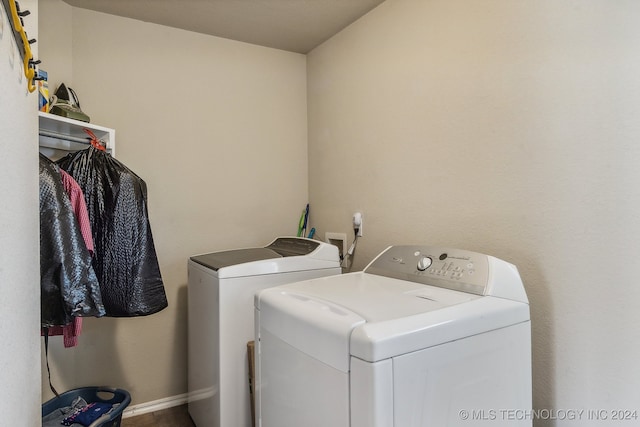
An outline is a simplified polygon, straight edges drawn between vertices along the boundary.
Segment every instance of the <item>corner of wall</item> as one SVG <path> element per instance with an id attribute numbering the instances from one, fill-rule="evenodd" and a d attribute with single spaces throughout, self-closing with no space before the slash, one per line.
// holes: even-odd
<path id="1" fill-rule="evenodd" d="M 73 39 L 72 35 L 73 7 L 60 0 L 49 0 L 40 2 L 39 18 L 38 22 L 39 30 L 39 58 L 42 62 L 40 68 L 47 71 L 50 91 L 52 94 L 62 81 L 68 85 L 72 84 L 73 78 L 73 62 L 72 51 Z"/>

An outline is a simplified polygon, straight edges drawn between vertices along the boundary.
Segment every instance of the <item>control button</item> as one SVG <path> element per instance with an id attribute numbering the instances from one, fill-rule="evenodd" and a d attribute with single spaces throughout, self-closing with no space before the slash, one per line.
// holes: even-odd
<path id="1" fill-rule="evenodd" d="M 420 271 L 424 271 L 428 269 L 432 264 L 433 261 L 432 258 L 423 256 L 418 261 L 417 265 L 417 269 Z"/>
<path id="2" fill-rule="evenodd" d="M 440 255 L 439 258 L 441 260 L 445 260 L 448 256 L 448 254 L 446 253 L 444 253 Z"/>

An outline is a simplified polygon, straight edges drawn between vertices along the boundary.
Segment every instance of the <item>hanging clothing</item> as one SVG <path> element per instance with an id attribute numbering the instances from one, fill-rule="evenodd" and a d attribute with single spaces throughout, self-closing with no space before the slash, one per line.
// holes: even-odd
<path id="1" fill-rule="evenodd" d="M 43 327 L 66 325 L 72 323 L 75 317 L 86 316 L 99 317 L 105 315 L 99 284 L 91 262 L 91 256 L 87 248 L 72 208 L 70 199 L 66 192 L 58 166 L 40 153 L 39 161 L 40 211 L 40 265 L 41 287 L 41 322 Z"/>
<path id="2" fill-rule="evenodd" d="M 83 192 L 77 183 L 68 173 L 59 168 L 63 185 L 68 196 L 82 236 L 89 253 L 93 256 L 93 240 L 90 226 L 90 222 Z M 71 323 L 63 326 L 53 326 L 48 328 L 48 336 L 63 336 L 63 343 L 65 348 L 74 347 L 78 345 L 78 338 L 82 330 L 82 317 L 75 317 Z M 46 331 L 42 331 L 43 336 Z"/>
<path id="3" fill-rule="evenodd" d="M 168 305 L 154 245 L 148 216 L 146 183 L 132 171 L 105 151 L 92 147 L 70 154 L 57 161 L 58 165 L 76 180 L 84 193 L 92 229 L 95 254 L 93 258 L 93 267 L 98 278 L 107 315 L 113 317 L 129 317 L 153 314 L 163 309 Z"/>

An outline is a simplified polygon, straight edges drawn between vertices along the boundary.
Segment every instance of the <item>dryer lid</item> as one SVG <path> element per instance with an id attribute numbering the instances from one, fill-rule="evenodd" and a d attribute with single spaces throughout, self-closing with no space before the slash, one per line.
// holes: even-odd
<path id="1" fill-rule="evenodd" d="M 350 364 L 349 349 L 349 340 L 352 330 L 358 325 L 365 323 L 365 319 L 353 312 L 328 301 L 315 298 L 293 291 L 289 291 L 281 286 L 266 289 L 256 296 L 256 305 L 259 309 L 259 328 L 261 337 L 267 332 L 275 336 L 290 346 L 330 366 L 343 372 L 348 372 Z"/>
<path id="2" fill-rule="evenodd" d="M 349 357 L 353 356 L 369 362 L 374 362 L 520 323 L 529 321 L 529 305 L 520 302 L 488 296 L 482 296 L 360 272 L 301 281 L 264 290 L 256 296 L 256 306 L 260 311 L 260 326 L 297 349 L 335 368 L 347 372 L 349 365 Z"/>
<path id="3" fill-rule="evenodd" d="M 343 372 L 348 372 L 350 356 L 354 354 L 353 333 L 367 326 L 399 321 L 403 319 L 481 298 L 480 296 L 433 287 L 401 280 L 359 272 L 302 281 L 263 290 L 256 297 L 256 306 L 260 313 L 260 328 L 268 331 L 293 347 Z M 374 345 L 377 353 L 382 345 L 387 347 L 384 341 L 390 339 L 379 334 Z M 366 335 L 362 344 L 355 344 L 368 352 Z M 392 331 L 397 334 L 403 333 L 396 328 Z"/>
<path id="4" fill-rule="evenodd" d="M 495 297 L 485 296 L 466 302 L 419 314 L 380 322 L 370 322 L 357 326 L 352 332 L 350 339 L 350 354 L 365 361 L 374 362 L 436 346 L 522 323 L 529 322 L 530 316 L 528 304 Z"/>

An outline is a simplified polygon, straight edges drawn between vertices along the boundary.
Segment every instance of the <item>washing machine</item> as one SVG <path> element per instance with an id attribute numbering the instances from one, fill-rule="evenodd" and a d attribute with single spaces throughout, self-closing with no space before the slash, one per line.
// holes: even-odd
<path id="1" fill-rule="evenodd" d="M 492 426 L 532 426 L 531 340 L 529 304 L 518 270 L 514 265 L 491 256 L 459 249 L 406 245 L 389 247 L 375 258 L 363 271 L 304 281 L 260 291 L 255 298 L 256 344 L 258 348 L 256 391 L 257 425 L 261 427 L 468 427 L 489 421 Z"/>
<path id="2" fill-rule="evenodd" d="M 254 294 L 260 290 L 282 284 L 341 273 L 338 251 L 336 246 L 305 238 L 279 237 L 265 247 L 237 249 L 194 256 L 188 260 L 188 410 L 197 427 L 251 427 L 252 415 L 249 381 L 248 341 L 254 341 Z"/>

